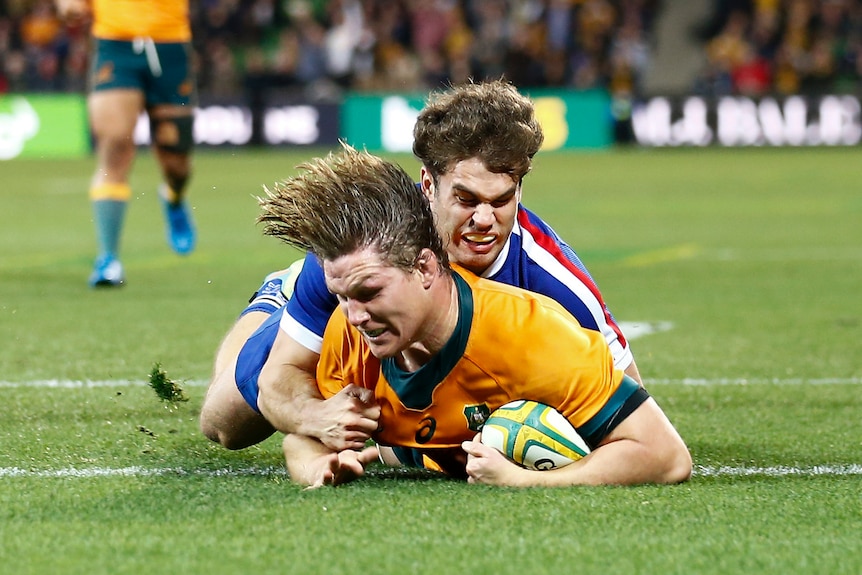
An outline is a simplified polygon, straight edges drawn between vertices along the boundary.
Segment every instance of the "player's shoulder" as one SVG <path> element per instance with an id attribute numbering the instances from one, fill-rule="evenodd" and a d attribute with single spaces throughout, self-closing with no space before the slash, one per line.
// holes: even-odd
<path id="1" fill-rule="evenodd" d="M 558 303 L 547 296 L 490 280 L 467 275 L 465 280 L 471 291 L 472 303 L 469 338 L 463 354 L 463 359 L 476 365 L 504 387 L 508 380 L 523 380 L 537 366 L 557 359 L 549 358 L 548 354 L 555 355 L 561 346 L 574 342 L 583 330 L 574 318 Z"/>
<path id="2" fill-rule="evenodd" d="M 522 264 L 522 273 L 531 277 L 540 282 L 552 279 L 571 286 L 571 282 L 586 284 L 591 290 L 597 291 L 597 287 L 585 265 L 573 248 L 562 239 L 553 228 L 528 209 L 520 206 L 517 229 L 520 260 L 529 261 L 529 265 Z"/>
<path id="3" fill-rule="evenodd" d="M 489 313 L 493 314 L 502 313 L 504 317 L 531 315 L 550 312 L 555 315 L 561 313 L 565 316 L 569 315 L 561 305 L 551 297 L 519 287 L 490 279 L 479 277 L 471 272 L 453 264 L 453 269 L 467 284 L 470 288 L 474 304 L 474 309 L 484 314 Z"/>
<path id="4" fill-rule="evenodd" d="M 547 253 L 555 259 L 575 255 L 572 249 L 549 224 L 534 212 L 519 204 L 519 210 L 517 216 L 517 224 L 512 232 L 518 234 L 520 241 L 520 250 L 534 255 L 540 252 Z"/>
<path id="5" fill-rule="evenodd" d="M 540 216 L 535 212 L 529 209 L 522 204 L 518 204 L 517 222 L 520 227 L 532 231 L 537 230 L 544 234 L 554 237 L 555 239 L 559 239 L 559 237 L 550 225 Z"/>

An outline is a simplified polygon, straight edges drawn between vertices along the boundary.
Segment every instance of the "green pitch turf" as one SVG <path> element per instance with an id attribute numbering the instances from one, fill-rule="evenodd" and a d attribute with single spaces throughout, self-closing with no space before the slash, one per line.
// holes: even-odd
<path id="1" fill-rule="evenodd" d="M 524 186 L 524 203 L 544 218 L 580 253 L 616 317 L 633 335 L 632 346 L 645 383 L 688 442 L 697 469 L 690 483 L 672 487 L 533 489 L 522 491 L 471 486 L 429 475 L 374 468 L 364 480 L 334 489 L 306 491 L 290 484 L 282 468 L 278 436 L 244 451 L 228 452 L 200 436 L 197 417 L 216 346 L 264 275 L 301 255 L 259 232 L 255 197 L 312 153 L 197 153 L 191 199 L 200 234 L 197 252 L 178 258 L 166 246 L 153 159 L 147 153 L 137 159 L 122 251 L 128 285 L 118 290 L 94 291 L 85 286 L 96 247 L 86 191 L 93 160 L 0 162 L 0 395 L 0 573 L 183 574 L 244 573 L 374 574 L 441 573 L 852 574 L 862 573 L 862 359 L 862 194 L 859 190 L 860 150 L 846 149 L 636 150 L 576 154 L 540 153 Z M 165 404 L 145 383 L 156 362 L 183 386 L 188 402 Z M 410 156 L 392 156 L 415 174 L 419 168 Z"/>

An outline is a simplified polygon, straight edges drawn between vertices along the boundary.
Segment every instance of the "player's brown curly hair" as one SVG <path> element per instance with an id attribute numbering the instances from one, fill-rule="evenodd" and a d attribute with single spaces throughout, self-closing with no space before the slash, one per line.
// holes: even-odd
<path id="1" fill-rule="evenodd" d="M 511 84 L 502 79 L 461 85 L 431 95 L 424 109 L 419 113 L 414 129 L 413 153 L 430 172 L 435 180 L 461 160 L 478 157 L 490 172 L 511 174 L 518 181 L 529 172 L 533 157 L 540 148 L 544 138 L 541 126 L 536 118 L 533 102 L 522 94 Z"/>

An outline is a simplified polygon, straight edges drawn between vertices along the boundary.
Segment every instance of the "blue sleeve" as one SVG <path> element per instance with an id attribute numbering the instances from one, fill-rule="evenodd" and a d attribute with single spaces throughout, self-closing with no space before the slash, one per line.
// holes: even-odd
<path id="1" fill-rule="evenodd" d="M 330 316 L 337 306 L 337 298 L 326 289 L 324 273 L 317 257 L 310 253 L 306 255 L 304 264 L 296 282 L 293 295 L 288 301 L 286 313 L 297 323 L 321 339 Z"/>

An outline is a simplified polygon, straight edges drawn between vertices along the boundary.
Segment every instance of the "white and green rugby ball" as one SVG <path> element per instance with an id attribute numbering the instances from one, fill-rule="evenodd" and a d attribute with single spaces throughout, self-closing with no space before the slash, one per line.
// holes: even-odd
<path id="1" fill-rule="evenodd" d="M 580 459 L 590 453 L 590 449 L 568 420 L 554 408 L 544 404 L 529 400 L 515 400 L 504 405 L 493 412 L 486 421 L 481 431 L 481 442 L 498 450 L 515 463 L 529 469 L 538 470 L 547 470 L 562 467 Z"/>

